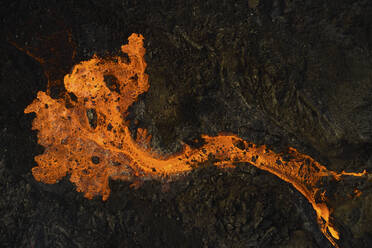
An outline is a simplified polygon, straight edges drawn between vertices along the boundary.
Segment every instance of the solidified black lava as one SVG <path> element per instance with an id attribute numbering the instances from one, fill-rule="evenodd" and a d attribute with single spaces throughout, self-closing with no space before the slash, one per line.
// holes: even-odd
<path id="1" fill-rule="evenodd" d="M 0 244 L 5 247 L 309 247 L 329 247 L 328 242 L 318 228 L 315 215 L 307 200 L 293 188 L 274 176 L 243 164 L 234 170 L 222 171 L 212 167 L 213 159 L 179 181 L 162 184 L 148 180 L 137 190 L 130 188 L 127 182 L 110 182 L 112 193 L 107 202 L 86 199 L 65 179 L 54 185 L 39 184 L 32 176 L 31 168 L 35 166 L 34 156 L 43 152 L 37 143 L 36 132 L 31 130 L 32 115 L 24 115 L 23 110 L 47 84 L 47 77 L 53 81 L 50 94 L 57 97 L 63 92 L 62 77 L 71 71 L 73 65 L 96 54 L 108 57 L 121 46 L 133 31 L 145 37 L 147 71 L 151 87 L 130 109 L 131 128 L 146 127 L 153 137 L 151 144 L 153 149 L 164 154 L 179 151 L 182 142 L 197 141 L 201 134 L 213 135 L 222 132 L 231 132 L 257 144 L 265 144 L 275 151 L 285 151 L 289 145 L 311 156 L 332 170 L 360 171 L 372 169 L 372 14 L 372 2 L 367 0 L 309 1 L 260 0 L 236 1 L 180 1 L 52 1 L 48 2 L 19 0 L 0 3 L 2 33 L 5 39 L 1 39 L 0 148 Z M 350 180 L 339 182 L 324 182 L 334 212 L 333 217 L 341 232 L 340 247 L 372 247 L 371 186 Z M 93 129 L 98 115 L 92 111 L 86 115 Z M 113 91 L 117 90 L 114 78 L 105 78 Z M 100 161 L 92 157 L 93 164 Z"/>

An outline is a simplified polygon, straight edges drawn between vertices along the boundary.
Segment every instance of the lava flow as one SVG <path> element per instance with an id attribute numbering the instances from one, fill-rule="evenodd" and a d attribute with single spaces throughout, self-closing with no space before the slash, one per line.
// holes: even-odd
<path id="1" fill-rule="evenodd" d="M 193 166 L 207 160 L 211 155 L 217 160 L 216 165 L 223 168 L 233 167 L 235 162 L 244 162 L 271 173 L 291 184 L 308 199 L 316 212 L 321 230 L 331 243 L 336 247 L 339 234 L 330 219 L 331 210 L 327 207 L 325 192 L 320 186 L 325 179 L 341 180 L 343 175 L 354 176 L 362 176 L 367 173 L 338 173 L 330 171 L 310 157 L 290 148 L 288 154 L 277 154 L 263 146 L 257 146 L 234 135 L 221 134 L 215 137 L 203 135 L 204 145 L 198 149 L 185 145 L 181 153 L 165 157 L 152 152 L 149 146 L 150 137 L 145 129 L 138 129 L 135 140 L 131 135 L 125 118 L 128 114 L 128 107 L 136 101 L 138 96 L 148 90 L 149 86 L 144 58 L 143 36 L 136 34 L 132 34 L 127 45 L 121 46 L 121 51 L 129 56 L 129 61 L 124 55 L 102 60 L 96 56 L 75 66 L 72 72 L 64 77 L 64 84 L 67 91 L 66 98 L 54 99 L 42 91 L 38 92 L 37 98 L 25 109 L 25 113 L 36 112 L 36 117 L 33 122 L 33 129 L 38 131 L 38 141 L 45 149 L 44 153 L 35 157 L 38 166 L 33 168 L 32 172 L 36 180 L 46 183 L 53 184 L 68 174 L 79 192 L 83 192 L 88 199 L 100 194 L 105 201 L 110 195 L 109 179 L 118 179 L 132 181 L 148 179 L 174 178 L 192 170 Z"/>

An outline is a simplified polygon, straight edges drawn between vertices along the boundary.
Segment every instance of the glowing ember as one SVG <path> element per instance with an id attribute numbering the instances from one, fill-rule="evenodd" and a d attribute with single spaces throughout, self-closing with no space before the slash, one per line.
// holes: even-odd
<path id="1" fill-rule="evenodd" d="M 39 92 L 36 100 L 25 109 L 25 113 L 36 112 L 36 117 L 33 122 L 33 130 L 39 130 L 38 143 L 45 147 L 45 153 L 34 158 L 38 165 L 31 170 L 36 180 L 52 184 L 70 173 L 70 181 L 76 185 L 77 189 L 90 199 L 99 194 L 105 201 L 110 195 L 109 178 L 132 181 L 148 179 L 175 178 L 179 175 L 191 171 L 192 166 L 207 160 L 211 155 L 219 161 L 216 165 L 223 168 L 233 167 L 234 162 L 246 162 L 271 173 L 290 183 L 307 198 L 316 212 L 321 230 L 333 245 L 337 247 L 335 239 L 339 239 L 339 234 L 330 221 L 330 209 L 327 207 L 325 193 L 319 186 L 325 178 L 341 180 L 343 175 L 352 176 L 362 176 L 367 173 L 338 173 L 328 170 L 310 157 L 290 148 L 288 154 L 290 159 L 284 160 L 284 154 L 277 154 L 263 146 L 257 146 L 234 135 L 222 134 L 216 137 L 202 136 L 206 144 L 196 150 L 186 145 L 181 153 L 166 157 L 162 157 L 152 152 L 149 148 L 150 137 L 145 129 L 138 129 L 136 141 L 132 138 L 127 123 L 123 120 L 128 114 L 128 107 L 135 102 L 138 96 L 149 89 L 148 77 L 145 73 L 146 64 L 144 60 L 143 36 L 132 34 L 129 38 L 129 43 L 121 47 L 122 52 L 129 56 L 129 62 L 123 56 L 104 60 L 95 56 L 90 60 L 82 62 L 74 67 L 72 73 L 65 76 L 64 83 L 68 93 L 65 98 L 54 100 L 44 92 Z"/>

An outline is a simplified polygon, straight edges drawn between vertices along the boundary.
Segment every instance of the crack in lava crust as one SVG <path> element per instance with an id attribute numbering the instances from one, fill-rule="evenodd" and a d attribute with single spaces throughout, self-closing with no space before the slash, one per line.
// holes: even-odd
<path id="1" fill-rule="evenodd" d="M 201 148 L 194 149 L 186 145 L 180 153 L 165 157 L 152 152 L 149 148 L 150 137 L 145 129 L 138 129 L 136 141 L 132 138 L 125 118 L 128 114 L 128 107 L 136 101 L 138 96 L 148 90 L 149 86 L 144 58 L 143 35 L 133 34 L 128 38 L 128 44 L 121 47 L 121 51 L 129 56 L 129 61 L 121 56 L 108 59 L 101 59 L 96 56 L 75 66 L 71 74 L 65 76 L 64 83 L 68 93 L 64 99 L 53 99 L 44 92 L 38 92 L 36 99 L 25 109 L 25 113 L 36 112 L 36 117 L 33 122 L 33 129 L 38 131 L 38 141 L 45 149 L 44 153 L 35 157 L 38 165 L 31 170 L 36 180 L 46 183 L 53 184 L 68 174 L 79 192 L 83 192 L 85 197 L 90 199 L 99 194 L 105 201 L 110 195 L 109 178 L 131 181 L 141 179 L 159 179 L 165 177 L 174 178 L 192 170 L 192 166 L 207 160 L 211 154 L 219 161 L 215 164 L 222 168 L 233 167 L 234 162 L 246 162 L 271 173 L 291 184 L 307 198 L 316 212 L 321 230 L 331 243 L 336 247 L 339 234 L 330 219 L 331 210 L 327 207 L 324 189 L 319 186 L 324 178 L 341 180 L 341 175 L 362 176 L 367 173 L 338 173 L 328 170 L 309 156 L 299 153 L 293 148 L 289 149 L 290 160 L 284 160 L 284 154 L 277 154 L 263 146 L 257 146 L 244 140 L 233 134 L 221 134 L 215 137 L 203 135 L 205 143 Z M 319 193 L 323 196 L 319 201 Z"/>

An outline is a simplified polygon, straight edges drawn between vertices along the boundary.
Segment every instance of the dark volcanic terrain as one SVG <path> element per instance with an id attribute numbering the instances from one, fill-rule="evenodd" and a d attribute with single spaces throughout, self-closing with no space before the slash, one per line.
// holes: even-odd
<path id="1" fill-rule="evenodd" d="M 304 197 L 289 184 L 270 174 L 245 164 L 238 165 L 236 169 L 218 170 L 210 160 L 179 180 L 168 184 L 155 181 L 147 181 L 138 189 L 132 189 L 129 182 L 111 181 L 111 197 L 104 203 L 100 198 L 88 200 L 65 178 L 57 184 L 49 185 L 37 182 L 30 172 L 35 165 L 34 156 L 44 151 L 37 143 L 37 132 L 30 130 L 33 117 L 22 112 L 34 99 L 38 91 L 46 89 L 48 80 L 54 82 L 50 89 L 50 96 L 56 97 L 63 92 L 62 80 L 75 64 L 96 54 L 103 57 L 114 55 L 132 32 L 145 36 L 146 58 L 150 87 L 130 109 L 131 131 L 145 127 L 152 136 L 151 146 L 160 154 L 169 154 L 179 151 L 183 142 L 196 147 L 201 134 L 216 135 L 221 132 L 234 133 L 248 141 L 266 145 L 271 149 L 279 152 L 291 147 L 311 156 L 332 171 L 372 172 L 372 2 L 368 0 L 311 0 L 177 1 L 173 0 L 151 1 L 118 0 L 42 1 L 17 0 L 0 2 L 1 17 L 0 138 L 0 247 L 243 247 L 320 248 L 332 246 L 319 230 L 314 210 Z M 326 186 L 334 221 L 340 231 L 339 247 L 372 248 L 372 181 L 351 179 Z M 359 196 L 349 193 L 356 189 L 363 193 Z"/>

